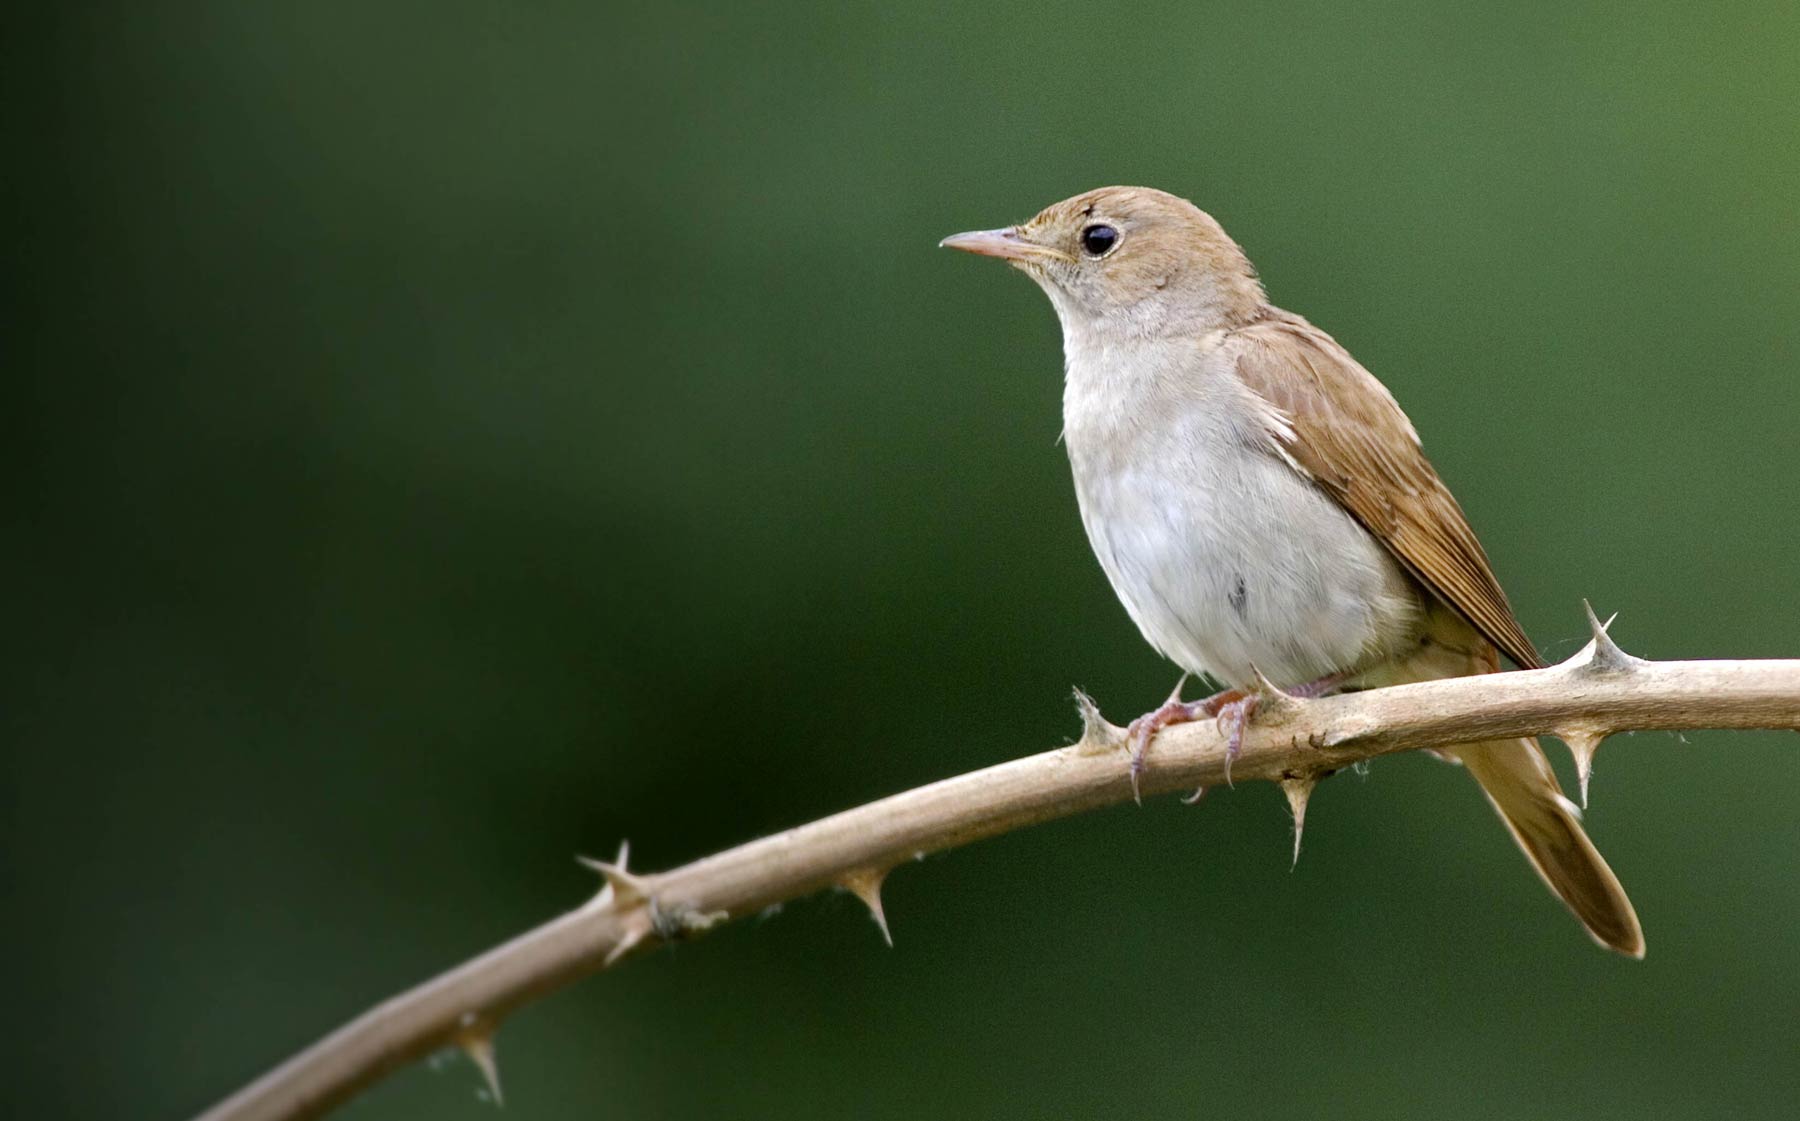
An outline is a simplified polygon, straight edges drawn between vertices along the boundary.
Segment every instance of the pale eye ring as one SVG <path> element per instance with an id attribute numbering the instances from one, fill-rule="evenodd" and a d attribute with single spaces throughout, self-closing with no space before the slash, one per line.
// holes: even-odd
<path id="1" fill-rule="evenodd" d="M 1083 229 L 1079 239 L 1083 250 L 1089 257 L 1098 258 L 1104 256 L 1115 247 L 1119 239 L 1119 235 L 1115 227 L 1098 222 Z"/>

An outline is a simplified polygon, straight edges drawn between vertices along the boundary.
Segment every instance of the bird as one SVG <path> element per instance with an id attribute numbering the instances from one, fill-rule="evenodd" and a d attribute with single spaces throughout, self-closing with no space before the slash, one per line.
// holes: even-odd
<path id="1" fill-rule="evenodd" d="M 1058 201 L 1017 226 L 953 234 L 941 246 L 1000 259 L 1031 277 L 1047 295 L 1061 324 L 1065 362 L 1062 432 L 1085 533 L 1110 584 L 1147 643 L 1183 670 L 1224 687 L 1206 700 L 1182 702 L 1180 682 L 1167 703 L 1133 721 L 1127 731 L 1133 788 L 1157 731 L 1183 721 L 1217 720 L 1235 757 L 1264 682 L 1302 696 L 1500 671 L 1502 656 L 1525 670 L 1542 667 L 1461 507 L 1425 455 L 1418 433 L 1389 390 L 1330 335 L 1299 315 L 1274 307 L 1246 254 L 1213 217 L 1184 198 L 1146 187 L 1113 186 Z M 1474 778 L 1536 871 L 1599 945 L 1637 959 L 1646 951 L 1639 918 L 1615 875 L 1590 840 L 1536 738 L 1507 738 L 1438 748 Z"/>

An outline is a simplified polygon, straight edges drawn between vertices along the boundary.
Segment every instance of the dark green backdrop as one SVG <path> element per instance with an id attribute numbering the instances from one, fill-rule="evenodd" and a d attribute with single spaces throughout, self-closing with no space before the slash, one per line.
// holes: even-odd
<path id="1" fill-rule="evenodd" d="M 1794 426 L 1800 405 L 1800 10 L 1793 5 L 1027 5 L 93 4 L 12 39 L 15 306 L 9 562 L 18 659 L 5 704 L 13 1043 L 7 1092 L 22 1116 L 181 1118 L 380 998 L 583 900 L 595 884 L 571 858 L 630 841 L 653 869 L 899 789 L 1071 739 L 1076 682 L 1123 720 L 1162 697 L 1174 674 L 1141 643 L 1087 552 L 1058 446 L 1059 337 L 1048 305 L 1024 278 L 933 246 L 1108 181 L 1163 185 L 1214 211 L 1257 260 L 1275 299 L 1331 329 L 1397 392 L 1483 535 L 1528 629 L 1551 658 L 1577 649 L 1590 596 L 1629 650 L 1653 657 L 1800 655 Z M 1638 965 L 1596 951 L 1535 881 L 1465 777 L 1424 757 L 1395 758 L 1321 788 L 1296 873 L 1280 793 L 1256 784 L 1185 809 L 1172 798 L 1031 830 L 897 872 L 889 888 L 892 952 L 848 897 L 813 899 L 559 993 L 508 1022 L 499 1043 L 513 1117 L 1757 1117 L 1791 1111 L 1800 1089 L 1795 737 L 1705 734 L 1620 739 L 1601 752 L 1590 825 L 1640 907 L 1651 951 Z M 461 1061 L 403 1072 L 343 1112 L 349 1119 L 491 1117 Z"/>

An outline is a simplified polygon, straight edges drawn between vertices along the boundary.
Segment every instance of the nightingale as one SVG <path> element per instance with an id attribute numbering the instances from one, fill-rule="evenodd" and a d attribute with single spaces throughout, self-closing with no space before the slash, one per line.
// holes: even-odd
<path id="1" fill-rule="evenodd" d="M 1112 587 L 1148 643 L 1188 673 L 1206 676 L 1226 689 L 1201 701 L 1182 703 L 1179 692 L 1128 728 L 1133 785 L 1155 732 L 1178 721 L 1217 718 L 1235 756 L 1261 679 L 1300 696 L 1499 671 L 1502 655 L 1524 669 L 1541 666 L 1461 508 L 1424 454 L 1415 429 L 1388 390 L 1325 331 L 1269 302 L 1248 257 L 1212 217 L 1184 199 L 1146 187 L 1105 187 L 1054 204 L 1018 226 L 953 235 L 941 245 L 1004 260 L 1036 280 L 1055 307 L 1064 343 L 1063 433 L 1086 535 Z M 1588 838 L 1535 738 L 1446 745 L 1438 753 L 1465 765 L 1542 879 L 1602 945 L 1634 958 L 1646 949 L 1638 919 L 1618 880 Z"/>

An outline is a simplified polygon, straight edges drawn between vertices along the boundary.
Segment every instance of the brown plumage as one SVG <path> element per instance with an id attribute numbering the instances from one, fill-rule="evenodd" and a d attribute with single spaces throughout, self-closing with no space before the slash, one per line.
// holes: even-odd
<path id="1" fill-rule="evenodd" d="M 1462 509 L 1424 455 L 1415 430 L 1387 389 L 1332 338 L 1299 316 L 1269 307 L 1262 319 L 1238 332 L 1246 344 L 1236 367 L 1247 385 L 1288 417 L 1294 435 L 1284 443 L 1297 463 L 1379 540 L 1422 585 L 1464 617 L 1486 638 L 1523 669 L 1544 665 L 1517 620 Z"/>

